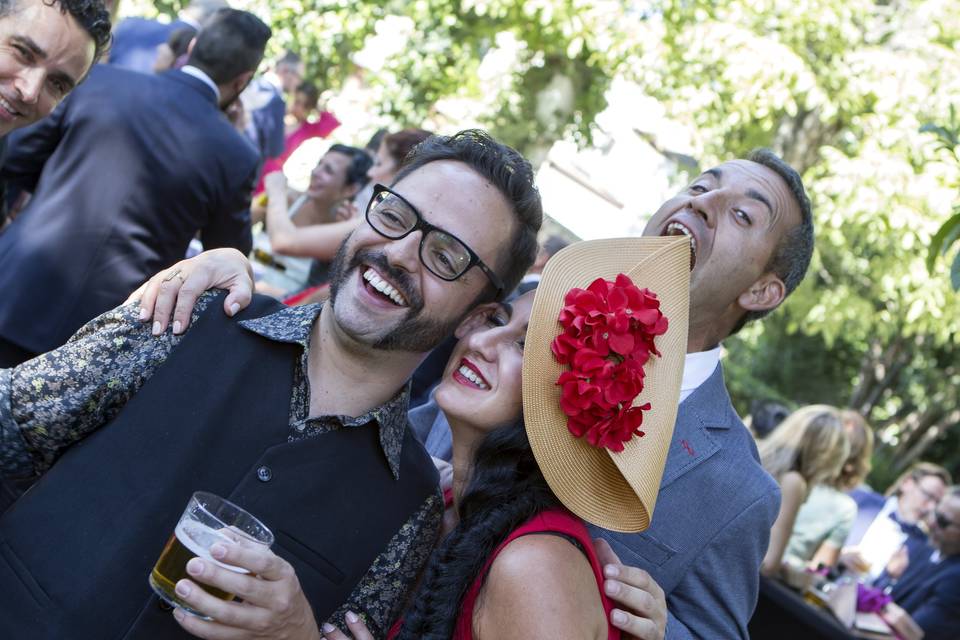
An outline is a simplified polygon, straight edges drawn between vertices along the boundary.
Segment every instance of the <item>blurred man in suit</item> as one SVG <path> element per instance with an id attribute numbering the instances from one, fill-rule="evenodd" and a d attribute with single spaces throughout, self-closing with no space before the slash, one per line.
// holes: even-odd
<path id="1" fill-rule="evenodd" d="M 928 513 L 926 519 L 930 534 L 930 545 L 907 540 L 906 548 L 909 554 L 907 567 L 896 577 L 885 572 L 876 585 L 882 587 L 889 586 L 896 605 L 889 605 L 883 615 L 903 638 L 917 637 L 916 629 L 922 630 L 924 640 L 946 640 L 957 637 L 957 630 L 960 625 L 960 485 L 946 488 L 944 497 Z"/>
<path id="2" fill-rule="evenodd" d="M 243 93 L 242 98 L 244 109 L 247 115 L 246 134 L 260 151 L 262 160 L 276 158 L 283 153 L 285 145 L 285 133 L 284 120 L 286 113 L 286 95 L 292 96 L 302 81 L 305 73 L 305 66 L 300 56 L 288 50 L 276 63 L 272 70 L 255 79 Z"/>
<path id="3" fill-rule="evenodd" d="M 145 73 L 153 73 L 154 63 L 157 57 L 158 48 L 165 43 L 175 31 L 187 27 L 199 31 L 202 25 L 219 9 L 228 7 L 226 0 L 194 0 L 179 14 L 177 19 L 167 23 L 140 17 L 129 17 L 120 22 L 115 30 L 113 43 L 109 57 L 110 64 Z"/>
<path id="4" fill-rule="evenodd" d="M 85 322 L 122 302 L 128 292 L 151 274 L 183 257 L 189 242 L 199 231 L 204 246 L 250 249 L 249 198 L 257 172 L 258 154 L 228 123 L 220 109 L 236 99 L 258 67 L 271 30 L 252 14 L 223 8 L 194 42 L 187 66 L 160 76 L 149 76 L 106 65 L 95 67 L 88 81 L 45 120 L 17 134 L 2 172 L 3 178 L 34 194 L 27 207 L 0 236 L 0 288 L 5 294 L 0 310 L 0 366 L 10 366 L 61 344 Z"/>

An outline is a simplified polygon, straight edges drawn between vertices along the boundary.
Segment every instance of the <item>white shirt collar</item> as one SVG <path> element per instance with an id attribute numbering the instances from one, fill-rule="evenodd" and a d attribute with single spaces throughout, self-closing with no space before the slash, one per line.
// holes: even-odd
<path id="1" fill-rule="evenodd" d="M 719 364 L 722 347 L 718 346 L 711 350 L 686 354 L 680 392 L 680 402 L 684 401 L 691 394 L 711 376 Z"/>
<path id="2" fill-rule="evenodd" d="M 184 65 L 180 70 L 185 73 L 202 81 L 209 87 L 211 88 L 215 95 L 218 106 L 221 97 L 219 88 L 213 80 L 202 70 L 192 65 Z"/>

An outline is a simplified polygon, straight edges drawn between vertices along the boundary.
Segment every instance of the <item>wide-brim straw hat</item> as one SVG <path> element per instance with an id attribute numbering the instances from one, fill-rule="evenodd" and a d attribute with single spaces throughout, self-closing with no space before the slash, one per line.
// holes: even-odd
<path id="1" fill-rule="evenodd" d="M 535 297 L 525 341 L 522 384 L 524 421 L 531 446 L 545 479 L 565 507 L 587 522 L 618 532 L 639 532 L 650 525 L 674 428 L 687 343 L 689 304 L 690 246 L 687 237 L 652 237 L 595 240 L 576 243 L 555 254 L 545 266 Z M 650 289 L 661 300 L 661 310 L 668 320 L 668 330 L 654 339 L 661 357 L 651 356 L 645 365 L 644 389 L 633 403 L 635 407 L 649 401 L 651 408 L 644 413 L 641 429 L 646 435 L 630 438 L 619 453 L 589 444 L 585 438 L 576 438 L 567 428 L 568 419 L 560 407 L 561 390 L 556 380 L 570 366 L 559 364 L 551 350 L 551 342 L 563 331 L 558 320 L 567 293 L 573 288 L 585 289 L 598 277 L 613 281 L 621 273 L 629 276 L 637 287 Z"/>

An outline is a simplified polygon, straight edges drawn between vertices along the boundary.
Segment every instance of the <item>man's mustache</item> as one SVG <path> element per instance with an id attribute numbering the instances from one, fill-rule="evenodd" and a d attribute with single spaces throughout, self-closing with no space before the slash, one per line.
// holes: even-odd
<path id="1" fill-rule="evenodd" d="M 387 277 L 408 303 L 411 312 L 416 312 L 423 308 L 423 300 L 412 278 L 408 272 L 393 267 L 382 252 L 366 250 L 361 250 L 354 255 L 346 271 L 347 273 L 365 264 L 375 268 L 381 275 Z"/>

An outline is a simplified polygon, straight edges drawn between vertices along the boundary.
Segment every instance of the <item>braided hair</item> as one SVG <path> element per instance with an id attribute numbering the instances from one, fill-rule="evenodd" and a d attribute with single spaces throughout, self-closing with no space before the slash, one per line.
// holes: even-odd
<path id="1" fill-rule="evenodd" d="M 397 640 L 447 640 L 452 637 L 465 594 L 493 552 L 513 530 L 535 515 L 561 505 L 548 486 L 534 457 L 522 421 L 490 432 L 478 446 L 470 479 L 460 503 L 460 519 L 458 524 L 431 556 L 422 582 L 412 601 L 413 605 L 406 616 Z"/>

